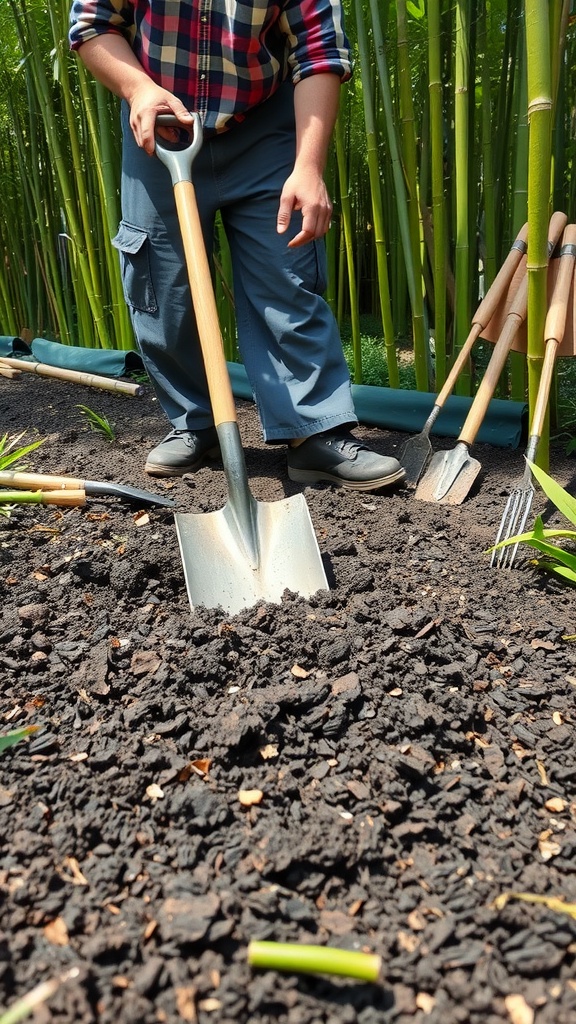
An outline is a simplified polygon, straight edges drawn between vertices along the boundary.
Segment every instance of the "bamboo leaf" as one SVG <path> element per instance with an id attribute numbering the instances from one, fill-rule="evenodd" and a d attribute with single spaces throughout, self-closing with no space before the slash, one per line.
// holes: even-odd
<path id="1" fill-rule="evenodd" d="M 544 560 L 536 560 L 535 563 L 536 567 L 540 568 L 557 576 L 565 582 L 576 585 L 576 569 L 572 569 L 564 566 L 555 564 Z"/>
<path id="2" fill-rule="evenodd" d="M 537 465 L 529 460 L 527 460 L 530 467 L 531 471 L 546 495 L 554 504 L 559 511 L 571 522 L 576 525 L 576 499 L 572 496 L 563 488 L 556 481 Z"/>
<path id="3" fill-rule="evenodd" d="M 424 17 L 425 13 L 425 4 L 424 0 L 418 0 L 418 5 L 411 0 L 407 0 L 407 10 L 415 19 L 420 20 Z"/>

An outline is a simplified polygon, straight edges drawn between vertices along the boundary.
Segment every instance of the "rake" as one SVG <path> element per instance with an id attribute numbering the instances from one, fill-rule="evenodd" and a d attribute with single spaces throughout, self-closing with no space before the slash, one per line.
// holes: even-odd
<path id="1" fill-rule="evenodd" d="M 576 225 L 569 225 L 564 233 L 558 274 L 545 324 L 545 353 L 530 433 L 525 453 L 526 465 L 522 478 L 509 495 L 499 527 L 490 562 L 491 567 L 512 568 L 519 544 L 497 545 L 523 534 L 532 505 L 535 489 L 533 485 L 529 462 L 534 462 L 544 426 L 548 404 L 555 360 L 558 348 L 564 337 L 569 297 L 574 277 L 574 267 L 576 259 Z"/>

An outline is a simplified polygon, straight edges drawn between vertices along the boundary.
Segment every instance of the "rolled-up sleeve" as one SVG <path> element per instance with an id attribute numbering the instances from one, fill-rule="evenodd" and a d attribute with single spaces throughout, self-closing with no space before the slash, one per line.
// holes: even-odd
<path id="1" fill-rule="evenodd" d="M 102 34 L 113 32 L 124 35 L 130 39 L 133 31 L 133 16 L 132 7 L 121 0 L 75 0 L 70 11 L 69 43 L 72 50 L 78 50 L 83 43 Z"/>
<path id="2" fill-rule="evenodd" d="M 350 77 L 352 70 L 350 47 L 344 26 L 342 5 L 339 0 L 288 0 L 284 11 L 283 24 L 289 41 L 289 53 L 288 57 L 292 79 L 294 83 L 308 76 L 320 73 L 335 73 L 344 81 Z"/>

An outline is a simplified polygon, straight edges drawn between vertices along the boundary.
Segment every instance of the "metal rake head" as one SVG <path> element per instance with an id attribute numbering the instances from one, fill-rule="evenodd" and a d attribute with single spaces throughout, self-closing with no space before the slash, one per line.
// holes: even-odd
<path id="1" fill-rule="evenodd" d="M 500 524 L 495 543 L 496 544 L 523 533 L 530 511 L 535 491 L 530 479 L 522 481 L 522 485 L 510 493 Z M 492 551 L 490 567 L 511 568 L 514 562 L 519 544 L 513 544 Z"/>

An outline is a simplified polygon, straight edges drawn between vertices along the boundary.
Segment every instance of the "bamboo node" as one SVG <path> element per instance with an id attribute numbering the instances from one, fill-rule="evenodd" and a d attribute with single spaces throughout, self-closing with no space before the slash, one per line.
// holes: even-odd
<path id="1" fill-rule="evenodd" d="M 552 101 L 550 97 L 537 97 L 528 104 L 528 115 L 529 119 L 533 113 L 552 110 Z"/>

